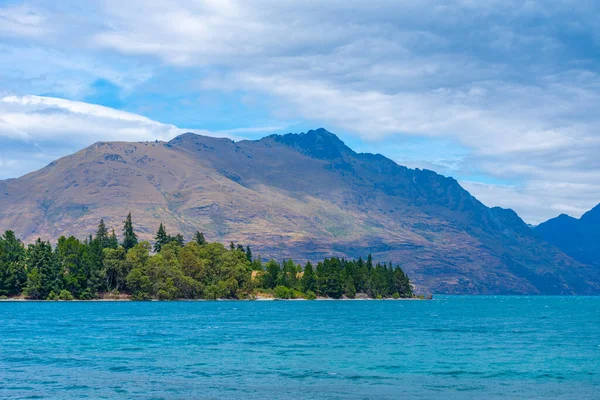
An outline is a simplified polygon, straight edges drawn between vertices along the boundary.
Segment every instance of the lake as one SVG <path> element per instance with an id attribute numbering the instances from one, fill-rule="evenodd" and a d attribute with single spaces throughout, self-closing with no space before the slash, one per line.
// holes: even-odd
<path id="1" fill-rule="evenodd" d="M 509 399 L 600 399 L 600 297 L 486 297 L 437 296 L 433 301 L 270 301 L 165 302 L 0 302 L 0 398 L 59 398 L 252 399 Z"/>

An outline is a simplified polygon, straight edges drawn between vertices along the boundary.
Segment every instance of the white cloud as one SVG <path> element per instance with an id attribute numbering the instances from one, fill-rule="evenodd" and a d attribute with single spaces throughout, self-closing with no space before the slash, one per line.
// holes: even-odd
<path id="1" fill-rule="evenodd" d="M 537 224 L 563 213 L 578 217 L 599 203 L 598 194 L 600 190 L 600 184 L 582 184 L 578 185 L 551 184 L 543 180 L 532 180 L 520 185 L 504 185 L 465 181 L 459 182 L 463 187 L 475 195 L 480 201 L 489 206 L 497 206 L 514 209 L 520 216 L 527 216 L 525 222 Z"/>
<path id="2" fill-rule="evenodd" d="M 435 0 L 397 2 L 389 0 L 356 1 L 226 0 L 197 1 L 191 0 L 143 0 L 88 2 L 94 12 L 67 18 L 76 2 L 65 1 L 38 9 L 22 6 L 0 9 L 0 17 L 9 22 L 0 33 L 40 38 L 39 42 L 54 40 L 69 55 L 75 52 L 109 55 L 122 54 L 124 60 L 197 72 L 202 89 L 263 94 L 272 100 L 269 110 L 282 120 L 300 118 L 371 141 L 385 141 L 404 134 L 455 142 L 469 152 L 448 168 L 459 171 L 462 165 L 492 177 L 516 182 L 514 187 L 465 184 L 487 203 L 513 207 L 527 220 L 536 221 L 561 209 L 575 213 L 600 201 L 600 113 L 600 73 L 597 26 L 600 9 L 596 3 L 559 0 L 551 2 Z M 64 136 L 99 137 L 156 138 L 168 137 L 179 128 L 100 109 L 45 100 L 38 104 L 23 100 L 17 105 L 4 104 L 0 133 L 12 137 L 49 137 L 63 128 Z M 68 56 L 65 65 L 77 59 L 80 70 L 134 88 L 138 81 L 132 78 L 148 68 L 111 68 L 86 57 Z M 91 78 L 82 71 L 73 78 L 50 71 L 60 69 L 60 52 L 43 78 L 60 84 L 60 89 L 78 99 Z M 37 68 L 46 72 L 41 62 L 24 68 L 24 79 L 29 79 Z M 414 165 L 431 165 L 438 160 L 414 160 Z M 10 73 L 6 85 L 19 78 L 19 73 Z M 19 49 L 20 60 L 27 59 L 26 49 Z M 247 128 L 227 133 L 252 132 Z M 37 83 L 31 87 L 50 86 Z"/>
<path id="3" fill-rule="evenodd" d="M 162 140 L 167 141 L 182 133 L 191 132 L 203 135 L 229 138 L 233 140 L 242 140 L 244 134 L 257 131 L 268 132 L 280 128 L 267 126 L 263 127 L 241 128 L 224 131 L 212 131 L 180 128 L 170 124 L 161 123 L 140 115 L 94 104 L 57 98 L 31 95 L 24 96 L 8 95 L 0 98 L 0 164 L 0 179 L 16 177 L 42 167 L 52 161 L 98 141 L 147 141 Z"/>
<path id="4" fill-rule="evenodd" d="M 121 140 L 127 141 L 160 140 L 168 140 L 185 131 L 172 125 L 160 123 L 139 115 L 98 105 L 49 97 L 33 96 L 6 96 L 0 99 L 0 136 L 8 137 L 13 139 L 18 138 L 28 141 L 50 141 L 67 140 L 72 143 L 87 144 L 96 141 Z"/>
<path id="5" fill-rule="evenodd" d="M 24 5 L 13 5 L 11 6 L 0 7 L 0 36 L 12 36 L 39 37 L 48 32 L 44 26 L 45 16 L 37 9 Z"/>

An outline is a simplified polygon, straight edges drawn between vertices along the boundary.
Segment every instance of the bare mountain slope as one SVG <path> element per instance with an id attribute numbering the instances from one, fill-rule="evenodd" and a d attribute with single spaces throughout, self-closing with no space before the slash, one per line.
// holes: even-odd
<path id="1" fill-rule="evenodd" d="M 514 212 L 497 208 L 489 209 L 474 198 L 454 180 L 429 171 L 407 169 L 380 155 L 355 153 L 330 132 L 321 129 L 303 134 L 273 135 L 258 141 L 234 141 L 188 134 L 182 135 L 169 142 L 131 143 L 98 143 L 18 179 L 0 181 L 0 230 L 13 229 L 28 241 L 40 236 L 48 239 L 71 233 L 82 238 L 92 232 L 101 217 L 120 232 L 124 216 L 131 210 L 137 231 L 143 239 L 151 239 L 161 220 L 171 233 L 180 232 L 189 237 L 199 229 L 211 240 L 249 244 L 264 257 L 291 257 L 298 261 L 313 260 L 331 255 L 357 257 L 372 252 L 376 260 L 400 262 L 421 290 L 449 293 L 600 293 L 600 279 L 596 270 L 575 261 L 537 237 Z"/>

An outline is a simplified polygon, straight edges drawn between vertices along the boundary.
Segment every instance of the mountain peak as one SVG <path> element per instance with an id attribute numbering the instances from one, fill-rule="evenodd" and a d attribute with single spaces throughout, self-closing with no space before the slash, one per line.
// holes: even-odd
<path id="1" fill-rule="evenodd" d="M 293 147 L 310 156 L 321 159 L 332 159 L 339 158 L 344 153 L 354 153 L 339 137 L 323 128 L 319 128 L 315 130 L 310 130 L 305 133 L 290 133 L 283 135 L 272 135 L 268 137 L 280 143 Z"/>
<path id="2" fill-rule="evenodd" d="M 593 208 L 584 214 L 582 215 L 581 220 L 587 222 L 595 222 L 600 223 L 600 203 Z"/>
<path id="3" fill-rule="evenodd" d="M 168 142 L 169 145 L 175 145 L 179 146 L 183 144 L 189 145 L 190 143 L 196 145 L 200 144 L 207 145 L 225 145 L 234 143 L 234 141 L 228 138 L 208 136 L 202 135 L 196 133 L 190 132 L 186 132 L 175 137 Z"/>

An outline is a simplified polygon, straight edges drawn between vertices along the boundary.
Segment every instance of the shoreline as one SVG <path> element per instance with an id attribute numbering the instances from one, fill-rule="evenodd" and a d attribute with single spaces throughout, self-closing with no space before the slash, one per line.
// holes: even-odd
<path id="1" fill-rule="evenodd" d="M 240 301 L 247 302 L 280 301 L 412 301 L 433 300 L 433 298 L 429 299 L 414 298 L 384 299 L 362 298 L 357 299 L 343 298 L 338 299 L 330 298 L 320 298 L 309 300 L 303 298 L 295 299 L 285 299 L 261 297 L 262 298 L 248 299 L 217 299 L 213 300 L 205 299 L 186 299 L 164 300 L 153 299 L 145 300 L 117 299 L 98 299 L 82 300 L 78 299 L 72 300 L 50 300 L 34 299 L 16 298 L 0 299 L 0 303 L 5 302 L 78 302 L 235 302 Z"/>

